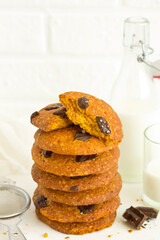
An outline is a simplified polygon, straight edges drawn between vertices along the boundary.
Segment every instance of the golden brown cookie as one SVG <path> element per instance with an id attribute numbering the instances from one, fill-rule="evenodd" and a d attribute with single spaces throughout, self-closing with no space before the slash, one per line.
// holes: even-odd
<path id="1" fill-rule="evenodd" d="M 64 106 L 60 103 L 54 103 L 56 104 L 52 104 L 48 105 L 40 110 L 33 113 L 32 112 L 31 119 L 31 123 L 35 126 L 42 130 L 47 132 L 52 130 L 64 128 L 72 124 L 72 123 L 68 118 L 66 114 L 66 110 Z"/>
<path id="2" fill-rule="evenodd" d="M 68 234 L 75 234 L 79 235 L 101 230 L 112 225 L 115 219 L 116 215 L 116 213 L 113 214 L 109 216 L 101 218 L 92 222 L 85 223 L 64 223 L 56 221 L 51 220 L 48 218 L 44 216 L 36 209 L 36 213 L 38 218 L 43 222 L 50 226 L 52 228 L 58 231 Z"/>
<path id="3" fill-rule="evenodd" d="M 117 171 L 118 167 L 117 165 L 113 168 L 112 168 L 106 173 L 104 173 L 96 175 L 88 175 L 72 177 L 60 176 L 45 172 L 41 170 L 34 164 L 32 167 L 32 169 L 31 173 L 34 181 L 46 188 L 50 188 L 54 190 L 58 190 L 70 192 L 73 192 L 76 187 L 77 191 L 82 191 L 90 189 L 94 189 L 110 182 L 111 180 L 115 175 Z"/>
<path id="4" fill-rule="evenodd" d="M 55 221 L 64 222 L 91 222 L 96 220 L 102 217 L 111 215 L 112 214 L 116 211 L 120 204 L 120 199 L 118 195 L 114 198 L 106 202 L 94 205 L 82 206 L 73 206 L 59 203 L 47 200 L 47 206 L 39 209 L 39 205 L 36 204 L 36 199 L 40 197 L 41 193 L 36 189 L 33 198 L 33 202 L 35 203 L 35 207 L 40 210 L 40 213 L 50 219 Z"/>
<path id="5" fill-rule="evenodd" d="M 101 186 L 101 187 L 95 189 L 78 192 L 76 192 L 76 188 L 75 187 L 75 192 L 67 192 L 56 190 L 49 189 L 45 188 L 40 185 L 38 185 L 38 191 L 39 191 L 49 200 L 65 204 L 72 205 L 83 205 L 98 204 L 106 201 L 115 197 L 119 193 L 122 186 L 122 183 L 121 178 L 119 173 L 117 173 L 117 175 L 113 178 L 109 184 Z"/>
<path id="6" fill-rule="evenodd" d="M 80 125 L 80 127 L 84 129 L 87 132 L 99 138 L 104 141 L 107 146 L 118 145 L 121 141 L 123 136 L 122 125 L 120 120 L 118 116 L 114 110 L 113 111 L 112 107 L 102 100 L 88 94 L 79 92 L 67 92 L 59 96 L 60 100 L 63 104 L 66 107 L 67 111 L 66 113 L 69 119 L 76 125 Z"/>
<path id="7" fill-rule="evenodd" d="M 49 151 L 50 152 L 40 149 L 34 142 L 32 149 L 32 157 L 35 163 L 41 170 L 52 173 L 56 175 L 63 176 L 69 176 L 67 177 L 76 176 L 80 176 L 92 174 L 97 174 L 109 171 L 111 168 L 117 165 L 120 151 L 118 147 L 115 148 L 103 153 L 91 155 L 76 155 L 78 156 L 70 155 L 62 155 L 54 153 Z"/>
<path id="8" fill-rule="evenodd" d="M 85 133 L 77 126 L 71 126 L 69 127 L 49 132 L 45 132 L 41 130 L 37 130 L 34 136 L 36 145 L 37 145 L 42 149 L 44 149 L 48 151 L 52 151 L 59 154 L 72 155 L 87 155 L 92 154 L 101 153 L 110 149 L 111 146 L 106 146 L 104 142 L 95 137 Z M 113 146 L 115 144 L 112 144 L 112 148 Z"/>

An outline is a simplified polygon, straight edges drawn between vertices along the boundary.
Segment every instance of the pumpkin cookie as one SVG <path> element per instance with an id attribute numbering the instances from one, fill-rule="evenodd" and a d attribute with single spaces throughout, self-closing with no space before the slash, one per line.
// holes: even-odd
<path id="1" fill-rule="evenodd" d="M 52 228 L 58 231 L 68 234 L 75 234 L 79 235 L 101 230 L 112 225 L 115 219 L 116 215 L 116 213 L 113 213 L 112 215 L 105 217 L 99 219 L 91 222 L 85 223 L 86 222 L 76 223 L 78 222 L 72 223 L 64 223 L 56 221 L 51 220 L 48 218 L 42 215 L 39 210 L 36 209 L 36 212 L 37 216 L 40 220 L 48 225 Z"/>
<path id="2" fill-rule="evenodd" d="M 32 112 L 31 119 L 30 119 L 32 124 L 42 130 L 47 132 L 52 130 L 64 128 L 72 124 L 73 124 L 68 118 L 66 114 L 66 110 L 64 106 L 60 103 L 54 103 L 56 104 L 52 104 L 48 105 L 40 110 L 33 113 Z"/>
<path id="3" fill-rule="evenodd" d="M 82 191 L 90 189 L 94 189 L 110 182 L 111 180 L 115 175 L 117 171 L 118 167 L 117 165 L 106 173 L 95 175 L 88 175 L 72 177 L 60 176 L 45 172 L 41 170 L 34 164 L 32 167 L 32 169 L 31 173 L 34 181 L 46 188 L 49 188 L 54 190 L 58 190 L 70 192 L 74 192 L 75 187 L 78 191 Z"/>
<path id="4" fill-rule="evenodd" d="M 52 173 L 56 175 L 63 176 L 69 176 L 67 177 L 76 176 L 80 176 L 92 174 L 97 174 L 109 171 L 112 168 L 117 165 L 120 151 L 118 147 L 115 148 L 103 153 L 90 155 L 62 155 L 54 153 L 50 151 L 43 150 L 41 149 L 34 143 L 32 149 L 32 157 L 35 163 L 41 170 Z"/>
<path id="5" fill-rule="evenodd" d="M 33 201 L 35 205 L 35 207 L 39 209 L 41 214 L 45 216 L 51 220 L 62 222 L 91 222 L 96 220 L 102 217 L 111 215 L 112 214 L 116 211 L 120 204 L 120 199 L 118 195 L 114 198 L 108 201 L 99 204 L 84 206 L 72 206 L 55 202 L 47 200 L 47 206 L 45 207 L 39 208 L 39 205 L 36 204 L 36 199 L 42 197 L 41 193 L 37 190 L 36 190 L 33 197 Z"/>
<path id="6" fill-rule="evenodd" d="M 49 189 L 45 188 L 40 185 L 38 185 L 38 191 L 42 193 L 47 199 L 57 202 L 70 205 L 85 205 L 98 204 L 106 201 L 115 197 L 119 193 L 122 186 L 122 183 L 121 178 L 119 173 L 117 173 L 115 177 L 112 179 L 110 183 L 102 186 L 95 189 L 77 192 L 78 184 L 74 189 L 75 192 L 67 192 Z"/>
<path id="7" fill-rule="evenodd" d="M 77 126 L 71 126 L 69 127 L 49 132 L 45 132 L 41 130 L 37 130 L 34 136 L 35 138 L 35 143 L 42 149 L 44 149 L 48 151 L 52 151 L 59 154 L 72 155 L 87 155 L 100 153 L 108 150 L 112 147 L 110 146 L 112 145 L 106 146 L 104 142 L 93 136 L 92 136 L 81 129 Z M 113 148 L 114 144 L 112 144 Z"/>
<path id="8" fill-rule="evenodd" d="M 81 129 L 82 128 L 87 132 L 99 138 L 104 141 L 107 146 L 117 145 L 121 142 L 123 135 L 121 122 L 118 116 L 114 110 L 106 102 L 91 95 L 79 92 L 67 92 L 59 96 L 60 100 L 63 104 L 66 107 L 67 111 L 66 113 L 69 119 L 76 125 L 80 125 Z"/>

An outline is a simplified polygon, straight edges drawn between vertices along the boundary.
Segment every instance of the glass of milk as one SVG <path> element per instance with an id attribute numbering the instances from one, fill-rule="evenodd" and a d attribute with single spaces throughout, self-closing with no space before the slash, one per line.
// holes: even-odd
<path id="1" fill-rule="evenodd" d="M 143 199 L 146 204 L 156 208 L 160 210 L 160 123 L 152 125 L 145 129 L 144 134 L 144 162 L 143 181 Z"/>

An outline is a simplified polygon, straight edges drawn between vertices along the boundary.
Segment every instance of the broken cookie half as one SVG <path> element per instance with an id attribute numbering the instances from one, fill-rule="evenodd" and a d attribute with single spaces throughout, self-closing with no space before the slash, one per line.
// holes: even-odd
<path id="1" fill-rule="evenodd" d="M 59 96 L 60 102 L 64 105 L 66 109 L 66 113 L 69 119 L 76 125 L 78 125 L 88 133 L 101 139 L 106 145 L 110 145 L 112 149 L 112 147 L 119 144 L 121 141 L 123 137 L 122 125 L 120 120 L 118 116 L 111 106 L 102 100 L 95 97 L 91 95 L 79 92 L 68 92 L 64 93 Z"/>

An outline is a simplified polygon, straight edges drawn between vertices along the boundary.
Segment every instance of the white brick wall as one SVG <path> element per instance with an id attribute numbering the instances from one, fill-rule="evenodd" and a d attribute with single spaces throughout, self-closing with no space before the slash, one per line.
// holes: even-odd
<path id="1" fill-rule="evenodd" d="M 21 54 L 26 54 L 45 53 L 46 51 L 46 38 L 45 33 L 44 18 L 43 14 L 40 14 L 21 11 L 2 11 L 1 9 L 0 14 L 0 54 L 14 54 L 18 55 Z"/>
<path id="2" fill-rule="evenodd" d="M 0 0 L 0 3 L 1 7 L 63 7 L 86 7 L 105 7 L 116 6 L 120 5 L 123 0 L 44 0 L 46 1 L 42 0 Z"/>
<path id="3" fill-rule="evenodd" d="M 125 18 L 135 15 L 147 17 L 151 23 L 151 45 L 160 56 L 160 35 L 159 31 L 160 27 L 160 0 L 58 0 L 0 0 L 0 101 L 47 101 L 49 102 L 54 101 L 59 93 L 70 90 L 89 92 L 107 100 L 109 97 L 111 88 L 118 73 L 122 51 L 123 22 Z"/>
<path id="4" fill-rule="evenodd" d="M 81 55 L 86 56 L 99 55 L 104 56 L 111 54 L 119 54 L 121 51 L 122 41 L 122 25 L 123 21 L 121 16 L 116 16 L 113 12 L 113 15 L 107 14 L 103 12 L 94 12 L 88 13 L 80 12 L 76 12 L 68 14 L 52 14 L 49 22 L 51 50 L 52 54 L 60 54 L 76 56 Z M 115 31 L 118 23 L 119 23 L 121 27 Z M 121 41 L 116 41 L 120 37 Z"/>
<path id="5" fill-rule="evenodd" d="M 117 68 L 117 61 L 113 58 L 109 59 L 111 60 L 99 59 L 94 60 L 90 59 L 84 60 L 68 58 L 70 59 L 49 60 L 35 61 L 19 61 L 12 60 L 5 62 L 0 61 L 0 74 L 2 78 L 3 76 L 3 81 L 1 82 L 0 95 L 2 99 L 15 99 L 16 101 L 20 101 L 24 99 L 43 102 L 50 101 L 57 101 L 58 96 L 61 92 L 73 90 L 87 92 L 89 92 L 100 97 L 106 97 L 110 91 L 112 79 L 116 78 Z M 112 76 L 110 78 L 107 76 Z"/>

